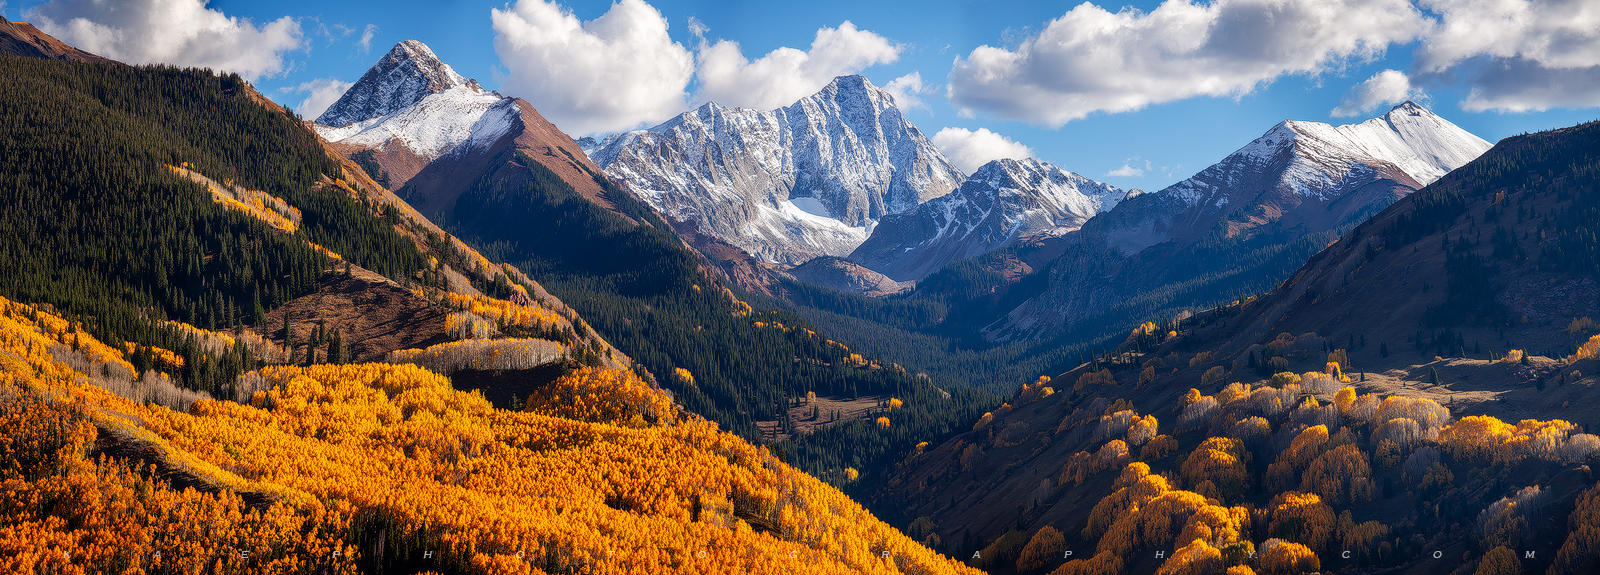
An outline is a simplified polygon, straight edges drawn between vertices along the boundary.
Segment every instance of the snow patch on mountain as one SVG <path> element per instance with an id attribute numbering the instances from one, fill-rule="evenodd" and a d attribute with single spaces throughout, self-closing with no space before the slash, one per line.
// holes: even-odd
<path id="1" fill-rule="evenodd" d="M 1131 196 L 1129 192 L 1034 159 L 1000 159 L 984 164 L 956 191 L 918 206 L 915 210 L 885 217 L 871 237 L 853 252 L 850 259 L 899 281 L 919 279 L 951 262 L 1000 249 L 1026 237 L 1059 236 L 1079 229 L 1086 221 Z"/>
<path id="2" fill-rule="evenodd" d="M 403 146 L 416 155 L 432 160 L 451 152 L 487 147 L 520 126 L 521 114 L 513 99 L 482 88 L 476 81 L 464 78 L 442 62 L 421 42 L 407 40 L 398 44 L 373 67 L 318 119 L 312 128 L 326 140 L 365 148 L 384 149 L 393 143 Z"/>
<path id="3" fill-rule="evenodd" d="M 600 141 L 580 140 L 580 147 L 611 176 L 629 182 L 645 201 L 671 218 L 700 223 L 702 230 L 769 262 L 799 264 L 821 255 L 844 256 L 865 240 L 879 219 L 955 190 L 964 177 L 915 126 L 905 120 L 890 95 L 860 76 L 843 76 L 817 93 L 784 108 L 766 111 L 707 104 L 650 129 L 611 135 Z"/>
<path id="4" fill-rule="evenodd" d="M 1487 151 L 1493 145 L 1412 102 L 1405 102 L 1381 117 L 1350 125 L 1334 126 L 1318 122 L 1284 121 L 1228 157 L 1191 178 L 1158 192 L 1182 199 L 1188 205 L 1197 205 L 1219 191 L 1234 187 L 1251 177 L 1271 170 L 1287 155 L 1288 162 L 1277 177 L 1279 184 L 1303 197 L 1324 200 L 1336 198 L 1356 166 L 1386 163 L 1396 166 L 1424 186 Z M 1218 206 L 1225 205 L 1226 196 L 1215 200 Z"/>

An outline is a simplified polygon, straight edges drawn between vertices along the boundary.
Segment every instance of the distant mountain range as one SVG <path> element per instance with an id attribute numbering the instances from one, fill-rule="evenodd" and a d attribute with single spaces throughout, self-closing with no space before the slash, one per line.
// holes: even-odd
<path id="1" fill-rule="evenodd" d="M 1383 116 L 1359 124 L 1335 127 L 1315 122 L 1286 121 L 1199 174 L 1157 192 L 1131 198 L 1085 223 L 1079 231 L 1064 237 L 1063 254 L 1050 266 L 1048 287 L 982 330 L 989 340 L 1004 341 L 1052 336 L 1111 311 L 1129 320 L 1175 305 L 1201 304 L 1271 287 L 1322 245 L 1296 244 L 1307 238 L 1348 228 L 1486 151 L 1491 145 L 1413 102 L 1405 102 Z"/>

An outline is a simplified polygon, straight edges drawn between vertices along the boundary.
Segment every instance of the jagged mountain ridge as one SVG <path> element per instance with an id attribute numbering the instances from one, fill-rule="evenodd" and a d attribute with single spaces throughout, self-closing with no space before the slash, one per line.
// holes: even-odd
<path id="1" fill-rule="evenodd" d="M 956 191 L 921 204 L 913 210 L 885 216 L 868 239 L 849 256 L 853 260 L 899 281 L 918 280 L 956 260 L 972 257 L 1011 245 L 1021 238 L 1033 236 L 1058 236 L 1076 230 L 1098 213 L 1112 208 L 1130 194 L 1125 190 L 1087 178 L 1054 165 L 1033 159 L 998 159 L 981 166 Z"/>
<path id="2" fill-rule="evenodd" d="M 1129 199 L 1089 221 L 1067 238 L 1069 246 L 1050 269 L 1049 287 L 982 330 L 992 342 L 1052 336 L 1121 305 L 1127 321 L 1190 298 L 1199 305 L 1262 287 L 1245 285 L 1265 275 L 1274 283 L 1301 262 L 1295 254 L 1321 246 L 1296 246 L 1302 239 L 1352 226 L 1487 150 L 1490 144 L 1409 101 L 1378 118 L 1354 125 L 1334 127 L 1314 122 L 1285 121 L 1216 164 L 1190 178 L 1159 191 Z M 1127 297 L 1130 293 L 1149 292 L 1161 285 L 1174 288 L 1160 300 Z M 1246 262 L 1254 268 L 1233 268 L 1236 262 Z"/>
<path id="3" fill-rule="evenodd" d="M 784 108 L 762 111 L 709 103 L 648 130 L 614 134 L 599 142 L 589 141 L 586 150 L 611 176 L 629 183 L 645 202 L 672 219 L 696 221 L 702 230 L 771 263 L 799 264 L 821 255 L 846 256 L 869 235 L 878 221 L 888 214 L 902 212 L 955 189 L 964 177 L 896 107 L 892 96 L 860 76 L 842 76 L 817 93 Z"/>

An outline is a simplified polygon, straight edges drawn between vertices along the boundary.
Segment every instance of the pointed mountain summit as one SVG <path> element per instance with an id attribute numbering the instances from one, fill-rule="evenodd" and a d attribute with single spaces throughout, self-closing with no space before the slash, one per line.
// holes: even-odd
<path id="1" fill-rule="evenodd" d="M 1095 214 L 1112 208 L 1129 195 L 1125 190 L 1087 178 L 1054 165 L 1033 159 L 998 159 L 981 166 L 955 191 L 917 206 L 914 210 L 885 216 L 869 238 L 853 252 L 850 259 L 899 281 L 918 280 L 954 261 L 979 255 L 1011 245 L 1023 238 L 1035 236 L 1058 236 L 1078 229 Z"/>
<path id="2" fill-rule="evenodd" d="M 820 91 L 786 107 L 765 111 L 708 103 L 653 128 L 613 135 L 587 149 L 608 174 L 631 184 L 644 200 L 671 219 L 694 223 L 704 233 L 738 247 L 766 262 L 797 264 L 825 255 L 844 257 L 862 243 L 883 216 L 908 210 L 957 188 L 964 177 L 917 128 L 903 117 L 892 96 L 859 75 L 838 77 Z"/>
<path id="3" fill-rule="evenodd" d="M 312 125 L 316 132 L 348 155 L 371 149 L 382 169 L 372 175 L 395 189 L 417 174 L 428 163 L 451 152 L 464 153 L 474 148 L 485 149 L 516 129 L 521 117 L 514 100 L 481 88 L 476 81 L 461 77 L 420 41 L 407 40 L 397 44 Z"/>
<path id="4" fill-rule="evenodd" d="M 1064 237 L 1069 244 L 1051 266 L 1048 287 L 983 330 L 994 342 L 1052 336 L 1063 330 L 1101 330 L 1170 312 L 1269 289 L 1333 237 L 1489 150 L 1490 144 L 1410 101 L 1375 119 L 1339 127 L 1317 122 L 1285 121 L 1197 175 L 1156 192 L 1133 197 L 1086 222 L 1079 231 Z M 1161 297 L 1129 297 L 1159 293 Z"/>
<path id="5" fill-rule="evenodd" d="M 397 192 L 421 212 L 442 223 L 451 221 L 458 198 L 485 175 L 523 155 L 577 192 L 605 208 L 616 210 L 595 176 L 601 171 L 569 136 L 543 118 L 528 102 L 483 89 L 475 80 L 462 77 L 420 41 L 408 40 L 398 43 L 311 126 L 340 153 L 357 161 L 387 188 Z"/>
<path id="6" fill-rule="evenodd" d="M 326 126 L 337 127 L 389 114 L 415 104 L 429 95 L 464 87 L 476 92 L 484 92 L 475 81 L 464 78 L 443 62 L 424 43 L 414 40 L 406 40 L 399 43 L 362 76 L 340 99 L 317 118 L 316 123 Z"/>

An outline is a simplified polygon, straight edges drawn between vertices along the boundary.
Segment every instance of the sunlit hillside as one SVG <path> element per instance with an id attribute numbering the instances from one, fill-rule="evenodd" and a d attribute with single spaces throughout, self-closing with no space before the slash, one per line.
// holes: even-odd
<path id="1" fill-rule="evenodd" d="M 244 404 L 200 399 L 185 413 L 115 395 L 96 384 L 128 368 L 121 355 L 52 313 L 0 300 L 0 475 L 6 487 L 0 498 L 0 548 L 11 572 L 358 572 L 386 568 L 457 573 L 714 573 L 973 572 L 902 535 L 829 486 L 780 462 L 767 451 L 682 412 L 631 373 L 586 367 L 562 378 L 518 412 L 493 409 L 481 396 L 452 389 L 448 379 L 413 365 L 370 364 L 267 368 L 259 374 L 273 386 Z"/>

